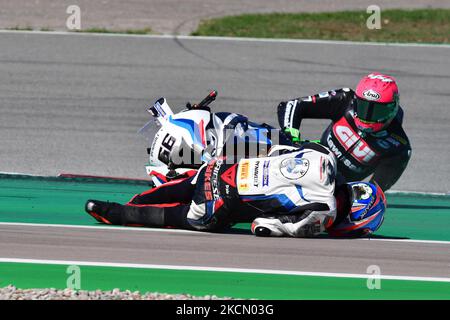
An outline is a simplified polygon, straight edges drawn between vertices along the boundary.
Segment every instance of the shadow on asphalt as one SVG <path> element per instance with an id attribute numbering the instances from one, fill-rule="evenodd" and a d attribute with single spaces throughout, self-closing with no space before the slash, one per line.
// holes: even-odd
<path id="1" fill-rule="evenodd" d="M 251 231 L 247 229 L 237 228 L 232 228 L 225 231 L 222 233 L 228 234 L 253 235 Z M 369 237 L 365 237 L 363 238 L 372 239 L 384 239 L 401 240 L 405 240 L 409 239 L 411 238 L 407 237 L 389 236 L 381 235 L 373 235 Z M 326 234 L 322 234 L 318 236 L 310 239 L 327 239 L 340 240 L 359 239 L 361 238 L 355 237 L 333 237 Z"/>

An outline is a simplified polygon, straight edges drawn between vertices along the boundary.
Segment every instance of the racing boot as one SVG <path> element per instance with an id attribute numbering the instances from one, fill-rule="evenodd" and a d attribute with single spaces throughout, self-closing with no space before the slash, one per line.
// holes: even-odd
<path id="1" fill-rule="evenodd" d="M 282 236 L 286 234 L 286 229 L 285 231 L 283 225 L 280 220 L 274 217 L 268 218 L 257 218 L 252 222 L 251 229 L 252 233 L 258 236 L 264 237 L 275 236 Z"/>
<path id="2" fill-rule="evenodd" d="M 118 203 L 93 200 L 87 200 L 85 207 L 86 212 L 96 219 L 99 222 L 107 224 L 130 226 L 136 226 L 134 227 L 142 226 L 161 227 L 166 225 L 165 220 L 165 208 L 163 206 L 153 205 L 144 206 L 122 205 Z M 170 211 L 171 208 L 166 208 Z"/>
<path id="3" fill-rule="evenodd" d="M 115 224 L 113 225 L 121 224 L 122 219 L 121 218 L 121 211 L 120 209 L 121 205 L 117 203 L 101 201 L 97 200 L 87 200 L 85 207 L 85 211 L 99 222 L 107 224 Z"/>
<path id="4" fill-rule="evenodd" d="M 320 232 L 320 225 L 317 223 L 307 223 L 304 219 L 307 214 L 301 216 L 295 215 L 282 215 L 274 217 L 259 217 L 254 220 L 251 227 L 252 233 L 258 236 L 267 237 L 271 236 L 276 237 L 288 236 L 293 237 L 313 237 Z"/>

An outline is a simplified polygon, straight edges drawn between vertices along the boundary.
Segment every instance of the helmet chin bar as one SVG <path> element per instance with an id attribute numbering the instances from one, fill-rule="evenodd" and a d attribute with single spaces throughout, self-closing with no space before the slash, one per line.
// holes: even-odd
<path id="1" fill-rule="evenodd" d="M 355 124 L 359 130 L 365 133 L 375 133 L 381 131 L 387 126 L 388 126 L 391 121 L 389 121 L 385 123 L 373 123 L 367 124 L 362 121 L 358 118 L 356 113 L 355 112 L 354 117 Z"/>
<path id="2" fill-rule="evenodd" d="M 376 132 L 381 130 L 390 123 L 393 118 L 395 118 L 399 108 L 398 106 L 399 102 L 398 95 L 394 95 L 394 101 L 385 103 L 365 99 L 365 98 L 357 96 L 352 105 L 353 107 L 353 115 L 358 119 L 357 124 L 360 129 L 367 132 L 368 131 Z"/>

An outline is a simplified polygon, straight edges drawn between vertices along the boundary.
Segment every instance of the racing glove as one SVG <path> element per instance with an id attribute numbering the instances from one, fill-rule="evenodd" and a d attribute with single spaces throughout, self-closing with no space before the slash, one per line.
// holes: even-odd
<path id="1" fill-rule="evenodd" d="M 284 128 L 284 130 L 283 130 L 287 137 L 290 138 L 293 143 L 298 143 L 301 141 L 301 137 L 300 132 L 298 129 L 292 128 Z"/>

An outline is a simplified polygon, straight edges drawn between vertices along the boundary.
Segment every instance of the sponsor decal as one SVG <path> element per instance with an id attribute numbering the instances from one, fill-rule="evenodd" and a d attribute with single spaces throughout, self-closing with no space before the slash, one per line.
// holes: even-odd
<path id="1" fill-rule="evenodd" d="M 235 188 L 236 187 L 236 183 L 235 179 L 236 175 L 236 170 L 237 164 L 235 164 L 224 172 L 221 176 L 221 179 L 227 184 L 226 187 L 230 186 L 229 185 Z"/>
<path id="2" fill-rule="evenodd" d="M 370 133 L 371 136 L 378 138 L 383 138 L 388 136 L 390 134 L 385 130 L 381 130 L 383 131 L 375 132 Z"/>
<path id="3" fill-rule="evenodd" d="M 377 140 L 377 144 L 381 147 L 385 149 L 389 149 L 391 146 L 391 144 L 384 140 Z M 392 141 L 389 141 L 389 139 L 387 139 L 388 141 L 394 144 Z M 398 142 L 397 143 L 398 145 Z"/>
<path id="4" fill-rule="evenodd" d="M 364 219 L 366 215 L 369 211 L 373 204 L 376 199 L 376 197 L 372 197 L 373 192 L 372 191 L 372 190 L 368 185 L 363 183 L 360 183 L 355 186 L 353 186 L 353 188 L 357 187 L 360 191 L 358 192 L 359 198 L 354 200 L 354 202 L 352 206 L 352 212 L 356 212 L 364 208 L 365 208 L 363 212 L 361 213 L 359 218 L 360 220 Z M 369 202 L 365 204 L 361 204 L 356 201 L 361 200 L 369 200 L 367 199 L 371 198 Z M 373 220 L 373 215 L 372 218 Z"/>
<path id="5" fill-rule="evenodd" d="M 351 127 L 344 116 L 339 121 L 334 124 L 333 128 L 333 132 L 344 149 L 348 152 L 359 162 L 363 164 L 369 164 L 373 158 L 377 155 L 370 147 L 367 142 L 360 137 Z"/>
<path id="6" fill-rule="evenodd" d="M 292 108 L 296 106 L 298 101 L 299 100 L 291 100 L 287 102 L 287 108 L 291 109 Z"/>
<path id="7" fill-rule="evenodd" d="M 292 100 L 287 102 L 284 117 L 284 126 L 289 127 L 293 126 L 292 125 L 293 116 L 295 112 L 296 106 L 298 102 L 298 100 Z"/>
<path id="8" fill-rule="evenodd" d="M 204 181 L 204 187 L 205 199 L 209 201 L 213 199 L 211 188 L 211 177 L 213 168 L 215 164 L 216 160 L 212 160 L 207 166 L 205 170 Z"/>
<path id="9" fill-rule="evenodd" d="M 248 179 L 249 171 L 249 161 L 243 161 L 240 166 L 240 174 L 239 176 L 240 180 L 246 180 Z"/>
<path id="10" fill-rule="evenodd" d="M 260 162 L 258 159 L 255 163 L 254 171 L 253 176 L 253 186 L 258 187 L 259 185 L 259 170 Z"/>
<path id="11" fill-rule="evenodd" d="M 310 165 L 308 160 L 303 158 L 289 158 L 283 160 L 280 165 L 280 171 L 284 177 L 290 180 L 294 180 L 298 179 L 302 177 L 306 174 L 308 170 Z"/>
<path id="12" fill-rule="evenodd" d="M 397 140 L 402 144 L 407 145 L 408 143 L 405 139 L 396 134 L 392 133 L 391 136 L 393 138 Z"/>
<path id="13" fill-rule="evenodd" d="M 262 186 L 268 186 L 269 184 L 269 170 L 270 160 L 268 161 L 264 161 L 263 168 Z"/>
<path id="14" fill-rule="evenodd" d="M 390 141 L 388 142 L 397 147 L 401 146 L 400 145 L 400 142 L 395 139 L 391 137 L 389 137 L 385 140 Z"/>
<path id="15" fill-rule="evenodd" d="M 371 89 L 364 91 L 363 94 L 362 94 L 365 99 L 371 101 L 376 101 L 380 99 L 381 97 L 381 95 L 377 92 Z"/>
<path id="16" fill-rule="evenodd" d="M 249 161 L 245 160 L 239 165 L 238 180 L 239 178 L 239 190 L 245 191 L 249 189 L 248 181 L 249 173 Z"/>
<path id="17" fill-rule="evenodd" d="M 223 161 L 224 160 L 218 159 L 216 163 L 213 170 L 211 184 L 213 196 L 215 200 L 219 199 L 220 197 L 219 190 L 218 186 L 219 180 L 218 176 L 221 165 L 222 167 Z"/>
<path id="18" fill-rule="evenodd" d="M 219 159 L 218 160 L 214 160 L 210 162 L 207 166 L 205 170 L 204 181 L 204 191 L 206 200 L 216 200 L 220 198 L 218 186 L 218 176 L 220 168 L 223 164 L 223 160 Z"/>
<path id="19" fill-rule="evenodd" d="M 327 138 L 328 147 L 330 148 L 338 160 L 342 162 L 347 167 L 352 171 L 357 172 L 362 172 L 364 168 L 358 167 L 352 163 L 349 159 L 347 159 L 334 143 L 332 139 L 332 137 L 331 133 L 330 133 Z"/>

